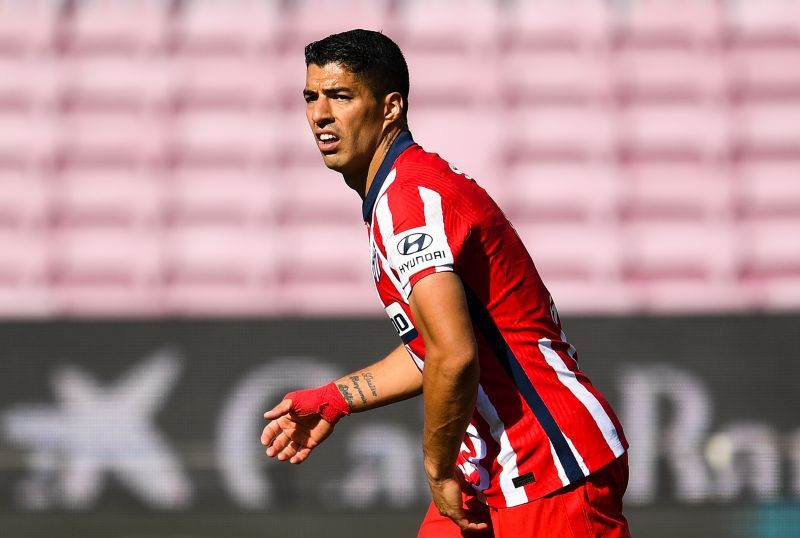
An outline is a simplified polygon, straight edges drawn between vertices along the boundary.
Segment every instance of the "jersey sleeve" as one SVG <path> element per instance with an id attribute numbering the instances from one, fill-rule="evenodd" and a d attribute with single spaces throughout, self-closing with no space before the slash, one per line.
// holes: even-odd
<path id="1" fill-rule="evenodd" d="M 436 272 L 453 271 L 470 233 L 470 225 L 456 212 L 448 209 L 448 204 L 436 190 L 423 186 L 412 185 L 389 190 L 376 204 L 376 216 L 387 260 L 398 278 L 401 290 L 406 299 L 410 296 L 411 290 L 418 281 L 428 275 Z"/>

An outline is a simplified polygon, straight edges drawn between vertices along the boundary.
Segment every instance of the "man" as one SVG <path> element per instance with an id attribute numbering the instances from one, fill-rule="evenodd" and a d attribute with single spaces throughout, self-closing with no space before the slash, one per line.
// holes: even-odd
<path id="1" fill-rule="evenodd" d="M 420 529 L 420 537 L 493 536 L 497 537 L 630 536 L 622 510 L 622 498 L 627 482 L 626 440 L 610 406 L 578 368 L 576 350 L 566 342 L 555 307 L 519 237 L 491 198 L 470 178 L 415 143 L 407 129 L 409 79 L 406 63 L 397 45 L 380 33 L 355 29 L 312 43 L 305 48 L 307 118 L 326 166 L 342 174 L 347 185 L 363 198 L 363 217 L 368 227 L 374 278 L 383 304 L 403 343 L 381 361 L 319 388 L 292 392 L 264 416 L 270 420 L 261 437 L 268 456 L 299 464 L 330 434 L 339 418 L 423 393 L 424 409 L 423 455 L 433 501 Z M 476 131 L 452 136 L 476 136 Z"/>

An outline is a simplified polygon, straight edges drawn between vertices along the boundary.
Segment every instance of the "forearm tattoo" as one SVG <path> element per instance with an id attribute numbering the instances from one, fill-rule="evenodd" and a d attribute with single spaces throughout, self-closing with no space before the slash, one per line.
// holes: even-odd
<path id="1" fill-rule="evenodd" d="M 374 376 L 369 372 L 362 372 L 362 376 L 366 382 L 373 396 L 377 397 L 377 390 L 373 382 Z"/>
<path id="2" fill-rule="evenodd" d="M 363 404 L 367 404 L 367 400 L 360 386 L 359 381 L 359 375 L 354 375 L 349 377 L 352 382 L 354 389 L 358 392 L 360 397 Z"/>
<path id="3" fill-rule="evenodd" d="M 347 402 L 352 409 L 354 401 L 353 396 L 351 393 L 349 386 L 345 384 L 338 384 L 338 387 L 343 397 Z"/>

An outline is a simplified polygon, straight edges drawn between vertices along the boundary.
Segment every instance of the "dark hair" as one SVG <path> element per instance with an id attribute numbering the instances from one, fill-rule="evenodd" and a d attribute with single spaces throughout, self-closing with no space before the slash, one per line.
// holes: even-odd
<path id="1" fill-rule="evenodd" d="M 305 48 L 305 62 L 307 67 L 312 64 L 322 67 L 330 63 L 336 63 L 348 69 L 370 88 L 374 95 L 379 98 L 392 92 L 400 92 L 404 101 L 404 113 L 408 112 L 409 74 L 406 61 L 398 45 L 380 32 L 361 29 L 356 29 L 328 36 L 321 40 L 310 43 Z"/>

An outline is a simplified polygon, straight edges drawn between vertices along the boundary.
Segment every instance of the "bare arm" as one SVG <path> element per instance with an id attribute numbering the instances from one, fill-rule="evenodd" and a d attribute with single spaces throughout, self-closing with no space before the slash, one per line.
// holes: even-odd
<path id="1" fill-rule="evenodd" d="M 372 409 L 410 398 L 422 393 L 423 375 L 417 368 L 403 345 L 400 345 L 383 359 L 368 367 L 350 373 L 335 381 L 337 387 L 350 406 L 352 412 L 359 412 Z"/>
<path id="2" fill-rule="evenodd" d="M 455 476 L 456 459 L 476 401 L 479 373 L 478 353 L 461 279 L 451 271 L 429 275 L 414 285 L 410 303 L 414 320 L 425 341 L 426 355 L 423 378 L 424 418 L 423 441 L 424 465 L 435 503 L 441 514 L 451 517 L 463 530 L 478 531 L 485 529 L 486 525 L 467 521 L 462 506 L 460 485 Z"/>
<path id="3" fill-rule="evenodd" d="M 422 374 L 413 363 L 404 347 L 399 346 L 382 360 L 368 367 L 351 373 L 335 381 L 340 394 L 346 400 L 351 412 L 360 412 L 412 397 L 420 393 L 422 389 Z M 318 413 L 310 414 L 298 414 L 293 411 L 291 398 L 284 398 L 281 402 L 263 416 L 270 421 L 263 430 L 261 440 L 268 456 L 298 464 L 306 460 L 313 449 L 321 443 L 332 433 L 334 425 L 324 419 Z"/>

